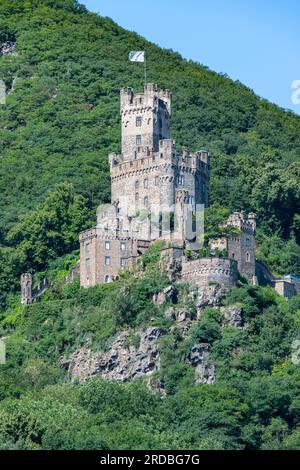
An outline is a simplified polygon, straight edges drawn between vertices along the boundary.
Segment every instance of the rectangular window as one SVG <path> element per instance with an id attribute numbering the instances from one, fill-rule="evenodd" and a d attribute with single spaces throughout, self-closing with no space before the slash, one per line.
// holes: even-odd
<path id="1" fill-rule="evenodd" d="M 105 265 L 110 265 L 110 256 L 105 256 Z"/>
<path id="2" fill-rule="evenodd" d="M 142 118 L 143 117 L 139 116 L 137 117 L 136 118 L 136 127 L 141 127 L 142 123 Z"/>
<path id="3" fill-rule="evenodd" d="M 106 250 L 110 250 L 110 242 L 109 241 L 105 241 L 105 248 Z"/>
<path id="4" fill-rule="evenodd" d="M 121 252 L 122 250 L 123 252 L 126 251 L 126 243 L 125 242 L 121 242 L 120 245 Z"/>
<path id="5" fill-rule="evenodd" d="M 125 267 L 126 265 L 126 259 L 125 258 L 121 258 L 120 261 L 120 265 L 121 267 Z"/>
<path id="6" fill-rule="evenodd" d="M 155 178 L 155 185 L 158 186 L 160 185 L 160 178 L 161 177 L 157 176 Z"/>
<path id="7" fill-rule="evenodd" d="M 192 205 L 193 203 L 194 205 L 194 197 L 192 196 L 188 196 L 188 204 Z"/>
<path id="8" fill-rule="evenodd" d="M 90 252 L 91 244 L 90 243 L 86 243 L 85 248 L 85 250 L 87 253 Z"/>
<path id="9" fill-rule="evenodd" d="M 148 184 L 149 186 L 148 182 L 148 178 L 145 178 L 144 181 L 144 188 L 148 188 Z"/>
<path id="10" fill-rule="evenodd" d="M 180 175 L 177 177 L 177 182 L 179 186 L 183 186 L 184 184 L 184 176 Z"/>
<path id="11" fill-rule="evenodd" d="M 141 145 L 142 144 L 142 140 L 141 135 L 136 135 L 136 145 Z"/>

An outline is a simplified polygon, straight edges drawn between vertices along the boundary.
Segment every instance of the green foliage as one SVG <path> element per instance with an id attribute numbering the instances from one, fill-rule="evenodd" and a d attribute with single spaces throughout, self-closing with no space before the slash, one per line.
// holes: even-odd
<path id="1" fill-rule="evenodd" d="M 53 192 L 50 192 L 45 202 L 38 206 L 36 210 L 24 216 L 21 221 L 10 230 L 6 238 L 7 242 L 21 253 L 25 259 L 24 269 L 44 270 L 48 266 L 48 262 L 58 257 L 75 249 L 78 245 L 78 232 L 87 223 L 89 214 L 82 196 L 75 196 L 73 186 L 68 183 L 60 183 Z"/>
<path id="2" fill-rule="evenodd" d="M 229 210 L 221 206 L 217 202 L 205 210 L 204 225 L 205 223 L 205 244 L 208 244 L 209 240 L 221 237 L 232 232 L 235 229 L 222 226 L 226 223 L 230 212 Z"/>
<path id="3" fill-rule="evenodd" d="M 206 308 L 203 313 L 200 319 L 196 324 L 192 326 L 190 335 L 193 345 L 195 342 L 212 343 L 218 339 L 221 335 L 220 329 L 221 317 L 219 310 L 210 308 Z"/>
<path id="4" fill-rule="evenodd" d="M 273 273 L 279 275 L 292 274 L 300 276 L 300 247 L 293 238 L 287 241 L 282 240 L 277 234 L 270 237 L 261 234 L 258 238 L 258 257 L 262 260 L 266 262 Z"/>
<path id="5" fill-rule="evenodd" d="M 80 384 L 70 384 L 63 370 L 57 366 L 61 357 L 84 343 L 86 338 L 92 339 L 92 347 L 108 346 L 120 329 L 130 329 L 128 346 L 133 343 L 138 348 L 138 334 L 134 324 L 139 315 L 120 318 L 118 311 L 121 295 L 140 299 L 139 310 L 151 305 L 151 295 L 160 288 L 160 280 L 156 275 L 156 281 L 144 273 L 128 285 L 128 279 L 86 290 L 70 284 L 56 293 L 60 300 L 44 300 L 38 304 L 24 308 L 7 341 L 8 361 L 1 369 L 0 392 L 0 449 L 210 449 L 289 449 L 298 448 L 297 424 L 300 418 L 299 409 L 299 369 L 291 361 L 291 346 L 294 339 L 299 337 L 299 297 L 287 302 L 278 297 L 273 289 L 244 286 L 231 290 L 227 299 L 228 307 L 242 307 L 246 326 L 242 329 L 223 325 L 223 316 L 218 308 L 206 308 L 184 338 L 175 323 L 164 329 L 160 342 L 161 368 L 152 379 L 165 388 L 166 396 L 162 398 L 152 393 L 144 381 L 136 381 L 126 384 L 95 378 Z M 194 384 L 195 369 L 187 361 L 192 345 L 203 342 L 210 346 L 210 356 L 218 371 L 215 385 Z M 181 296 L 191 297 L 188 290 L 179 288 L 180 303 L 173 307 L 190 303 Z M 147 322 L 138 326 L 145 327 Z"/>

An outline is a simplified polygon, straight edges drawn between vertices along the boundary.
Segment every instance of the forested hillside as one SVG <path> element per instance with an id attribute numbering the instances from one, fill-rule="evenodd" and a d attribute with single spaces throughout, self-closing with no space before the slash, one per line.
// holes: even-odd
<path id="1" fill-rule="evenodd" d="M 210 150 L 212 171 L 207 231 L 213 233 L 221 219 L 233 210 L 255 211 L 258 217 L 258 257 L 267 262 L 275 274 L 300 273 L 300 117 L 259 98 L 247 87 L 194 62 L 184 60 L 178 53 L 160 48 L 134 33 L 124 30 L 111 20 L 88 12 L 74 0 L 0 0 L 0 79 L 4 80 L 7 91 L 6 104 L 0 106 L 0 336 L 6 338 L 7 363 L 0 366 L 0 449 L 156 449 L 300 449 L 299 366 L 292 358 L 294 341 L 299 339 L 299 295 L 287 302 L 268 287 L 253 287 L 242 283 L 214 308 L 204 308 L 197 320 L 188 286 L 173 286 L 177 298 L 157 307 L 152 298 L 170 283 L 163 272 L 159 275 L 158 252 L 145 254 L 135 273 L 124 273 L 118 282 L 85 290 L 80 289 L 77 281 L 65 286 L 65 277 L 78 259 L 78 232 L 94 223 L 97 204 L 111 200 L 107 153 L 120 150 L 119 88 L 131 86 L 138 90 L 143 88 L 143 66 L 128 61 L 129 50 L 146 50 L 149 80 L 173 91 L 172 135 L 178 146 L 189 145 L 191 150 Z M 70 381 L 70 375 L 62 366 L 62 360 L 87 343 L 92 351 L 106 352 L 121 331 L 130 332 L 127 346 L 138 346 L 140 331 L 150 325 L 159 328 L 161 336 L 159 340 L 161 367 L 154 377 L 159 391 L 139 380 L 126 384 L 105 381 L 98 377 L 81 384 Z M 34 282 L 47 275 L 54 285 L 37 304 L 25 307 L 19 304 L 19 276 L 26 271 L 35 274 Z M 206 345 L 216 369 L 215 384 L 194 383 L 194 366 L 188 362 L 192 347 L 198 343 Z M 194 318 L 188 333 L 182 334 L 177 321 L 165 314 L 170 308 L 183 310 Z M 230 325 L 224 320 L 223 308 L 240 308 L 242 326 Z"/>
<path id="2" fill-rule="evenodd" d="M 263 257 L 269 259 L 274 270 L 282 274 L 288 271 L 300 274 L 299 251 L 293 240 L 287 244 L 281 240 L 297 237 L 299 243 L 299 192 L 300 118 L 261 99 L 240 83 L 210 71 L 207 67 L 185 60 L 176 52 L 164 50 L 140 37 L 121 28 L 112 21 L 88 12 L 72 0 L 2 0 L 0 6 L 0 42 L 10 41 L 17 44 L 12 54 L 3 54 L 0 58 L 0 76 L 5 82 L 8 91 L 7 104 L 0 109 L 0 194 L 0 240 L 2 247 L 0 254 L 0 271 L 12 279 L 24 269 L 34 270 L 27 247 L 20 249 L 18 239 L 6 234 L 28 210 L 35 210 L 57 183 L 67 181 L 73 185 L 75 194 L 82 196 L 92 218 L 98 203 L 109 200 L 110 194 L 107 153 L 119 150 L 120 133 L 119 118 L 119 89 L 124 86 L 132 86 L 137 90 L 143 87 L 143 75 L 142 64 L 128 62 L 128 50 L 146 50 L 150 80 L 172 90 L 174 98 L 172 133 L 179 147 L 188 144 L 192 150 L 207 148 L 212 155 L 211 203 L 219 203 L 231 210 L 241 209 L 255 211 L 258 216 Z M 15 250 L 19 250 L 18 261 L 14 259 Z M 12 272 L 6 267 L 17 264 Z"/>
<path id="3" fill-rule="evenodd" d="M 160 305 L 153 303 L 153 296 L 170 284 L 167 275 L 159 270 L 159 243 L 143 256 L 133 273 L 123 272 L 119 281 L 88 289 L 80 289 L 78 281 L 66 286 L 63 284 L 64 264 L 57 264 L 53 269 L 54 289 L 46 293 L 37 304 L 28 306 L 14 305 L 0 323 L 0 337 L 5 335 L 8 354 L 6 365 L 0 365 L 0 449 L 197 449 L 201 450 L 256 449 L 300 449 L 300 422 L 299 353 L 296 342 L 299 337 L 300 315 L 300 295 L 287 302 L 270 287 L 253 287 L 245 284 L 233 289 L 218 308 L 203 307 L 198 320 L 190 286 L 171 283 L 175 295 Z M 159 348 L 160 366 L 153 374 L 123 383 L 102 379 L 100 369 L 98 375 L 80 383 L 66 370 L 66 359 L 79 348 L 90 348 L 89 362 L 93 353 L 105 354 L 121 332 L 129 332 L 125 345 L 131 356 L 137 355 L 142 332 L 148 327 L 160 332 L 157 342 Z M 209 360 L 214 364 L 216 377 L 214 385 L 195 381 L 195 363 L 190 359 L 193 348 L 204 347 L 209 351 Z M 188 330 L 178 321 L 169 315 L 170 311 L 185 312 L 187 317 L 193 319 Z M 242 311 L 239 323 L 226 321 L 224 311 Z M 114 358 L 119 355 L 113 349 Z"/>

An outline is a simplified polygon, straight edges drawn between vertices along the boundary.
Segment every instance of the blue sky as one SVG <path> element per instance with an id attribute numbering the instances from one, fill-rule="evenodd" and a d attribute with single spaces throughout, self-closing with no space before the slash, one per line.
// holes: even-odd
<path id="1" fill-rule="evenodd" d="M 300 104 L 293 104 L 291 97 L 293 92 L 291 85 L 296 80 L 300 80 L 300 2 L 296 0 L 151 0 L 81 0 L 89 10 L 111 18 L 126 29 L 136 32 L 162 47 L 171 48 L 186 58 L 195 60 L 218 72 L 227 73 L 231 78 L 239 80 L 254 90 L 258 95 L 300 114 Z"/>

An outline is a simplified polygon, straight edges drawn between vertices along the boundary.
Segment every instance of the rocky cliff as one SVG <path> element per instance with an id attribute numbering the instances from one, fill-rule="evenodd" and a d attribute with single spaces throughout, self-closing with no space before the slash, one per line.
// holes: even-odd
<path id="1" fill-rule="evenodd" d="M 165 330 L 156 326 L 151 326 L 143 330 L 137 331 L 133 335 L 128 329 L 121 332 L 106 351 L 95 351 L 88 342 L 67 358 L 62 358 L 61 365 L 69 371 L 73 381 L 82 382 L 93 376 L 99 376 L 111 380 L 126 382 L 134 379 L 145 378 L 150 379 L 152 375 L 160 370 L 161 360 L 161 352 L 160 339 L 166 334 Z M 174 320 L 172 329 L 176 328 L 181 338 L 187 338 L 192 326 L 200 319 L 206 307 L 221 308 L 223 326 L 230 326 L 238 328 L 243 327 L 243 311 L 241 306 L 235 305 L 228 307 L 221 306 L 227 293 L 222 287 L 212 286 L 201 288 L 190 287 L 187 297 L 193 302 L 187 307 L 178 305 L 175 289 L 170 285 L 153 297 L 153 305 L 167 306 L 164 310 L 165 317 Z M 204 383 L 211 384 L 215 382 L 216 368 L 210 356 L 210 343 L 196 342 L 187 356 L 186 363 L 194 367 L 195 371 L 194 377 L 195 383 Z M 163 393 L 162 386 L 159 391 Z"/>

